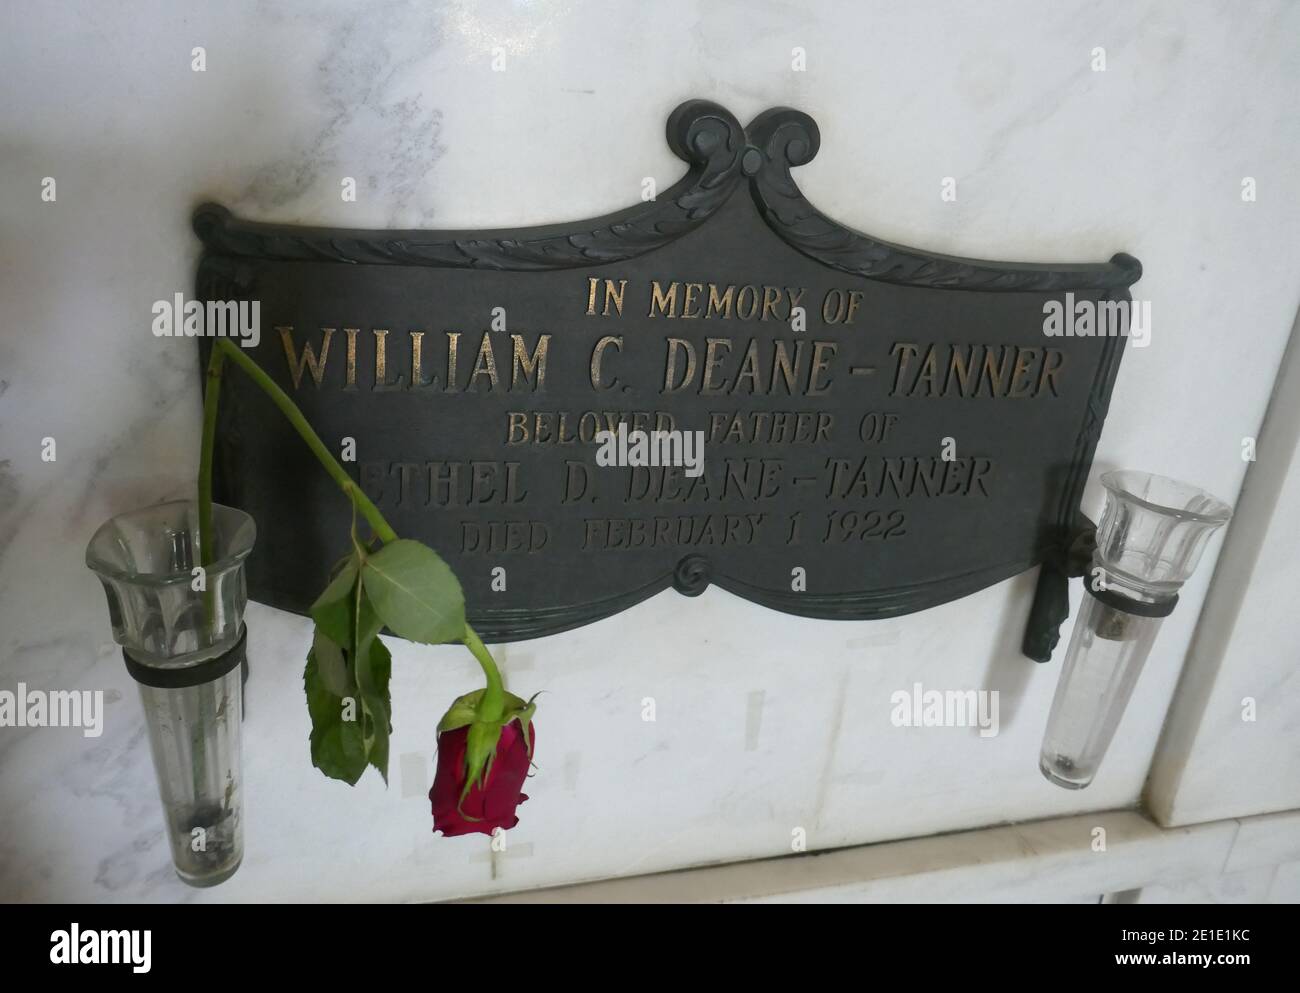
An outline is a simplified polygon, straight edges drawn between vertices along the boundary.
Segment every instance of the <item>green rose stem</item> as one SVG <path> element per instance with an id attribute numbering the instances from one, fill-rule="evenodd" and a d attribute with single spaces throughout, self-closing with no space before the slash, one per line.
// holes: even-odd
<path id="1" fill-rule="evenodd" d="M 476 709 L 479 718 L 484 721 L 495 722 L 501 720 L 505 707 L 505 696 L 501 678 L 491 654 L 467 622 L 464 642 L 481 666 L 487 678 L 487 687 Z"/>
<path id="2" fill-rule="evenodd" d="M 205 568 L 212 562 L 214 551 L 214 536 L 212 530 L 212 468 L 216 419 L 220 393 L 220 386 L 225 354 L 220 348 L 213 348 L 210 357 L 206 377 L 204 400 L 203 426 L 198 483 L 200 524 L 200 564 Z M 210 626 L 212 620 L 210 599 L 204 597 Z"/>
<path id="3" fill-rule="evenodd" d="M 226 338 L 215 338 L 207 371 L 199 480 L 200 550 L 201 564 L 206 567 L 212 560 L 212 462 L 215 443 L 216 418 L 224 361 L 227 357 L 241 368 L 278 408 L 384 544 L 394 541 L 399 537 L 375 505 L 361 490 L 321 440 L 294 402 L 251 357 Z M 472 627 L 466 622 L 463 641 L 483 669 L 488 684 L 476 710 L 481 721 L 498 721 L 505 710 L 504 689 L 499 671 L 490 653 Z"/>
<path id="4" fill-rule="evenodd" d="M 215 432 L 207 429 L 207 425 L 215 425 L 224 352 L 213 348 L 207 371 L 204 398 L 204 425 L 199 470 L 200 564 L 205 570 L 213 562 L 215 537 L 212 525 L 212 502 L 211 498 L 212 456 Z M 200 719 L 194 723 L 191 732 L 191 774 L 195 796 L 202 796 L 207 775 L 206 751 L 201 738 L 208 720 Z M 215 624 L 215 589 L 207 583 L 205 575 L 202 598 L 205 625 L 208 632 L 213 632 Z M 207 710 L 207 702 L 205 697 L 199 706 Z M 202 716 L 216 718 L 213 713 Z"/>
<path id="5" fill-rule="evenodd" d="M 213 348 L 210 355 L 205 384 L 203 426 L 198 483 L 200 528 L 200 564 L 205 570 L 213 562 L 215 538 L 212 525 L 212 469 L 216 419 L 220 393 L 220 386 L 225 353 L 220 348 Z M 214 591 L 205 582 L 203 596 L 204 615 L 208 632 L 212 631 L 215 620 Z"/>

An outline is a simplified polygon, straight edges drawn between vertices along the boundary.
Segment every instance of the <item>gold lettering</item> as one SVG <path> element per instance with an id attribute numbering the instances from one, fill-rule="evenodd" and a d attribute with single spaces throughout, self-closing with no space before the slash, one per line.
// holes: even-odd
<path id="1" fill-rule="evenodd" d="M 426 381 L 423 377 L 422 368 L 422 340 L 424 335 L 423 331 L 409 331 L 411 342 L 411 390 L 429 386 L 437 386 L 437 375 L 433 374 Z"/>
<path id="2" fill-rule="evenodd" d="M 752 285 L 744 285 L 737 294 L 736 303 L 736 315 L 738 319 L 745 320 L 753 319 L 759 309 L 759 297 L 758 290 Z M 748 292 L 750 304 L 747 314 L 743 312 L 745 306 L 746 292 Z"/>
<path id="3" fill-rule="evenodd" d="M 927 348 L 920 371 L 908 395 L 914 394 L 917 388 L 924 382 L 926 386 L 926 396 L 935 396 L 935 381 L 937 373 L 937 360 L 934 344 Z"/>
<path id="4" fill-rule="evenodd" d="M 713 372 L 722 361 L 725 354 L 731 351 L 732 344 L 729 338 L 710 338 L 706 339 L 707 345 L 700 394 L 714 394 L 724 392 L 726 387 L 726 380 L 719 384 L 713 384 Z"/>
<path id="5" fill-rule="evenodd" d="M 620 279 L 616 291 L 614 281 L 610 279 L 604 279 L 604 303 L 603 316 L 610 317 L 610 305 L 612 300 L 618 316 L 622 316 L 624 297 L 627 279 Z"/>
<path id="6" fill-rule="evenodd" d="M 806 395 L 811 396 L 822 394 L 828 390 L 832 380 L 828 376 L 822 386 L 818 386 L 818 376 L 829 369 L 830 361 L 837 352 L 837 343 L 828 341 L 815 341 Z M 823 352 L 827 353 L 826 357 L 822 358 Z"/>
<path id="7" fill-rule="evenodd" d="M 852 323 L 863 296 L 862 291 L 850 291 L 848 294 L 848 305 L 845 323 Z"/>
<path id="8" fill-rule="evenodd" d="M 733 393 L 740 389 L 742 381 L 748 379 L 750 384 L 748 392 L 752 394 L 761 391 L 759 380 L 758 339 L 751 339 L 745 354 L 740 371 L 732 388 Z"/>
<path id="9" fill-rule="evenodd" d="M 796 290 L 788 287 L 786 291 L 789 297 L 789 305 L 786 316 L 787 321 L 792 319 L 794 309 L 800 305 L 802 298 L 806 292 L 806 288 L 799 288 Z"/>
<path id="10" fill-rule="evenodd" d="M 460 463 L 454 462 L 445 463 L 439 462 L 427 462 L 429 495 L 425 506 L 454 506 L 458 501 Z"/>
<path id="11" fill-rule="evenodd" d="M 447 381 L 445 392 L 455 392 L 458 360 L 458 344 L 461 332 L 447 332 L 448 344 Z"/>
<path id="12" fill-rule="evenodd" d="M 705 319 L 711 318 L 716 312 L 724 319 L 730 319 L 733 301 L 734 285 L 728 285 L 724 293 L 719 297 L 718 292 L 718 286 L 710 281 L 709 286 L 709 298 L 705 314 Z"/>
<path id="13" fill-rule="evenodd" d="M 393 382 L 387 381 L 386 370 L 386 340 L 389 333 L 388 329 L 371 329 L 375 339 L 375 379 L 373 389 L 377 391 L 391 391 L 401 389 L 404 383 L 404 378 L 400 373 Z"/>
<path id="14" fill-rule="evenodd" d="M 466 385 L 466 390 L 472 389 L 477 378 L 482 375 L 486 375 L 489 381 L 489 389 L 496 389 L 498 385 L 498 379 L 494 353 L 491 343 L 489 333 L 485 331 L 482 336 L 480 347 L 473 370 Z"/>
<path id="15" fill-rule="evenodd" d="M 534 391 L 544 388 L 548 350 L 551 337 L 550 333 L 540 334 L 538 343 L 530 357 L 526 351 L 522 335 L 512 334 L 513 351 L 511 389 L 517 387 L 521 372 Z M 532 381 L 536 375 L 536 382 Z"/>
<path id="16" fill-rule="evenodd" d="M 658 280 L 653 280 L 652 285 L 652 298 L 648 317 L 656 317 L 656 309 L 664 316 L 671 319 L 676 317 L 678 282 L 671 283 L 667 293 L 662 289 Z"/>
<path id="17" fill-rule="evenodd" d="M 523 412 L 513 412 L 508 412 L 507 436 L 506 445 L 524 444 L 528 442 L 527 414 Z"/>
<path id="18" fill-rule="evenodd" d="M 356 361 L 357 357 L 356 344 L 359 328 L 343 328 L 347 338 L 345 385 L 344 390 L 356 390 Z"/>
<path id="19" fill-rule="evenodd" d="M 1041 393 L 1045 384 L 1050 388 L 1054 396 L 1060 395 L 1057 385 L 1057 376 L 1060 372 L 1064 361 L 1064 354 L 1056 349 L 1046 349 L 1037 392 Z"/>
<path id="20" fill-rule="evenodd" d="M 676 338 L 667 338 L 668 354 L 666 362 L 666 372 L 663 392 L 668 393 L 674 392 L 687 386 L 693 381 L 696 368 L 696 355 L 694 347 L 687 340 Z M 685 351 L 686 357 L 686 364 L 681 383 L 674 385 L 676 366 L 676 358 L 679 347 Z"/>
<path id="21" fill-rule="evenodd" d="M 614 377 L 608 386 L 602 386 L 602 369 L 603 353 L 606 347 L 613 346 L 621 353 L 623 342 L 622 336 L 605 336 L 599 340 L 593 350 L 590 366 L 591 382 L 593 389 L 612 389 L 618 385 L 618 378 Z"/>
<path id="22" fill-rule="evenodd" d="M 970 395 L 970 387 L 971 371 L 974 364 L 972 359 L 973 347 L 967 344 L 965 356 L 961 351 L 959 346 L 951 346 L 951 350 L 948 373 L 940 395 L 945 397 L 952 385 L 954 374 L 958 379 L 958 395 L 964 397 Z"/>
<path id="23" fill-rule="evenodd" d="M 309 369 L 317 389 L 321 385 L 324 374 L 334 328 L 321 328 L 323 336 L 319 360 L 309 343 L 305 342 L 301 356 L 295 355 L 292 337 L 293 326 L 279 326 L 275 328 L 279 332 L 295 389 L 299 389 L 304 368 Z"/>
<path id="24" fill-rule="evenodd" d="M 1011 377 L 1010 385 L 1007 397 L 1012 398 L 1022 398 L 1030 395 L 1032 381 L 1029 374 L 1031 366 L 1035 363 L 1039 356 L 1039 349 L 1032 347 L 1018 349 Z"/>
<path id="25" fill-rule="evenodd" d="M 999 347 L 996 364 L 992 346 L 986 346 L 983 364 L 976 396 L 986 381 L 988 382 L 991 396 L 1005 396 L 1006 390 L 1006 380 L 1010 367 L 1008 350 L 1006 346 Z"/>
<path id="26" fill-rule="evenodd" d="M 700 317 L 698 294 L 702 292 L 704 288 L 703 283 L 686 283 L 682 311 L 681 315 L 682 319 L 693 319 Z"/>
<path id="27" fill-rule="evenodd" d="M 902 384 L 902 377 L 911 360 L 919 354 L 919 346 L 915 344 L 906 342 L 896 342 L 891 349 L 890 355 L 897 355 L 896 372 L 890 395 L 897 395 Z"/>
<path id="28" fill-rule="evenodd" d="M 785 383 L 785 390 L 788 395 L 793 395 L 795 388 L 795 384 L 801 364 L 804 344 L 801 340 L 795 344 L 795 354 L 792 362 L 785 342 L 779 339 L 774 342 L 775 347 L 770 392 L 775 392 L 778 372 L 780 372 Z"/>

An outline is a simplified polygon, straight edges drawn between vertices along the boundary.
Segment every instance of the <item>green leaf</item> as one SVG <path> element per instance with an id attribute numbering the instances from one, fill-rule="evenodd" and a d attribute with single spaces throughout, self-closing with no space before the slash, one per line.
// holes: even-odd
<path id="1" fill-rule="evenodd" d="M 391 732 L 391 698 L 389 688 L 391 672 L 391 653 L 377 636 L 370 641 L 369 651 L 365 661 L 358 664 L 356 669 L 361 698 L 368 720 L 365 730 L 365 742 L 367 761 L 379 771 L 386 784 L 389 752 L 389 739 Z"/>
<path id="2" fill-rule="evenodd" d="M 341 698 L 353 692 L 355 688 L 350 672 L 350 665 L 343 649 L 317 628 L 314 637 L 312 650 L 322 683 L 330 693 Z"/>
<path id="3" fill-rule="evenodd" d="M 350 621 L 351 635 L 348 647 L 355 672 L 355 660 L 369 658 L 370 647 L 383 626 L 383 622 L 375 610 L 362 584 L 358 583 L 353 591 L 351 605 L 352 612 Z"/>
<path id="4" fill-rule="evenodd" d="M 335 633 L 346 635 L 341 646 L 319 623 L 303 679 L 313 726 L 311 740 L 313 763 L 327 775 L 355 785 L 369 764 L 375 767 L 387 783 L 391 721 L 391 655 L 377 635 L 383 625 L 358 578 L 357 565 L 349 563 L 317 602 Z M 352 583 L 343 586 L 350 570 Z"/>
<path id="5" fill-rule="evenodd" d="M 367 558 L 360 571 L 365 591 L 382 622 L 398 636 L 421 643 L 436 644 L 461 640 L 465 630 L 464 597 L 459 583 L 449 567 L 433 550 L 416 541 L 403 539 L 391 542 Z"/>
<path id="6" fill-rule="evenodd" d="M 312 605 L 309 612 L 321 633 L 341 647 L 347 647 L 352 641 L 352 593 L 358 577 L 359 559 L 354 553 L 345 560 L 343 566 Z"/>
<path id="7" fill-rule="evenodd" d="M 308 654 L 304 677 L 304 684 L 312 726 L 310 741 L 313 764 L 328 776 L 354 785 L 365 771 L 367 761 L 360 709 L 354 702 L 356 720 L 344 720 L 345 698 L 331 692 L 325 684 L 314 649 Z"/>

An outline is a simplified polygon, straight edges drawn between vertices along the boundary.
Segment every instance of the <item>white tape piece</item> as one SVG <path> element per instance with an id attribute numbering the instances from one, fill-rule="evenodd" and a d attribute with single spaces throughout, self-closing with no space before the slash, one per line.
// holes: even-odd
<path id="1" fill-rule="evenodd" d="M 495 859 L 508 858 L 525 858 L 532 857 L 534 849 L 533 842 L 521 842 L 516 844 L 510 843 L 507 833 L 507 845 L 504 851 L 494 851 L 490 846 L 491 839 L 486 839 L 490 844 L 486 850 L 478 852 L 470 856 L 468 861 L 472 863 L 484 863 L 491 862 Z"/>
<path id="2" fill-rule="evenodd" d="M 878 633 L 865 635 L 846 641 L 844 647 L 851 651 L 867 648 L 892 646 L 898 644 L 900 637 L 898 628 L 889 628 Z"/>
<path id="3" fill-rule="evenodd" d="M 581 764 L 581 752 L 569 752 L 564 758 L 563 767 L 563 777 L 564 789 L 569 792 L 576 792 L 577 782 Z"/>
<path id="4" fill-rule="evenodd" d="M 427 799 L 431 783 L 429 776 L 427 758 L 423 753 L 403 753 L 400 758 L 401 796 L 404 799 L 418 796 Z"/>
<path id="5" fill-rule="evenodd" d="M 746 721 L 746 736 L 745 751 L 757 751 L 762 721 L 762 716 L 765 699 L 765 690 L 758 690 L 749 692 L 748 699 Z"/>

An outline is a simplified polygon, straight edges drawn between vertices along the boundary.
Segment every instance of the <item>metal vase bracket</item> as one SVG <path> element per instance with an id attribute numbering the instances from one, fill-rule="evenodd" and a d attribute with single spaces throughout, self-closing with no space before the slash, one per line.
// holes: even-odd
<path id="1" fill-rule="evenodd" d="M 1067 789 L 1082 789 L 1091 783 L 1111 742 L 1164 618 L 1177 606 L 1179 588 L 1194 571 L 1211 534 L 1228 520 L 1232 510 L 1226 503 L 1189 484 L 1143 472 L 1115 471 L 1101 476 L 1108 496 L 1085 578 L 1085 595 L 1064 662 L 1042 745 L 1040 768 L 1047 780 Z"/>

